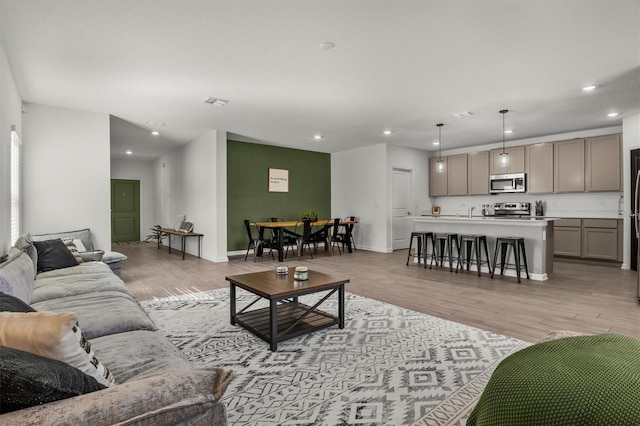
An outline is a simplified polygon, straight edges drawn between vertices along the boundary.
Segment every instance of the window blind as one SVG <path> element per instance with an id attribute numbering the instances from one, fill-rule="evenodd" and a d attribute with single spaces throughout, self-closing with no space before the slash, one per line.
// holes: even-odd
<path id="1" fill-rule="evenodd" d="M 21 169 L 20 165 L 21 161 L 21 154 L 20 150 L 21 146 L 21 141 L 16 131 L 12 129 L 11 136 L 11 225 L 11 244 L 15 243 L 20 234 L 21 210 L 21 196 L 20 192 Z"/>

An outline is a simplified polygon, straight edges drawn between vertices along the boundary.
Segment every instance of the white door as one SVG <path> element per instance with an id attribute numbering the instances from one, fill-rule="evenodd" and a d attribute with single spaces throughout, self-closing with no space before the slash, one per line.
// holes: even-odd
<path id="1" fill-rule="evenodd" d="M 412 170 L 394 169 L 392 175 L 392 246 L 393 250 L 404 249 L 409 247 L 410 232 L 408 216 L 411 215 L 412 195 Z"/>

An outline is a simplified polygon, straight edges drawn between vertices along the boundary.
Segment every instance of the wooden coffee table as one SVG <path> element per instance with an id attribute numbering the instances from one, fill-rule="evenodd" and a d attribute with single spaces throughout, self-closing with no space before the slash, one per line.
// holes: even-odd
<path id="1" fill-rule="evenodd" d="M 305 281 L 296 281 L 293 277 L 293 267 L 288 275 L 277 275 L 274 270 L 225 277 L 230 283 L 230 321 L 232 325 L 238 324 L 270 344 L 270 349 L 276 352 L 278 343 L 295 337 L 335 325 L 344 328 L 344 286 L 350 280 L 315 271 L 308 271 L 309 279 Z M 256 299 L 239 311 L 236 311 L 236 286 L 257 295 Z M 317 308 L 337 292 L 338 300 L 338 316 L 331 315 Z M 330 290 L 322 299 L 311 307 L 299 302 L 298 297 L 320 292 Z M 269 300 L 269 307 L 251 310 L 247 310 L 262 298 Z"/>

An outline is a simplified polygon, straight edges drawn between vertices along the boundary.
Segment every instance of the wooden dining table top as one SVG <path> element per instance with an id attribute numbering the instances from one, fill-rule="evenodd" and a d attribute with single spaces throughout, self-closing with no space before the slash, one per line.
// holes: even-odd
<path id="1" fill-rule="evenodd" d="M 280 221 L 276 222 L 266 221 L 264 222 L 255 222 L 255 226 L 263 227 L 268 228 L 279 228 L 294 227 L 302 221 Z M 333 225 L 335 219 L 318 219 L 320 220 L 310 222 L 312 226 L 320 226 Z M 345 220 L 341 220 L 339 224 L 344 225 L 357 224 L 358 221 Z"/>

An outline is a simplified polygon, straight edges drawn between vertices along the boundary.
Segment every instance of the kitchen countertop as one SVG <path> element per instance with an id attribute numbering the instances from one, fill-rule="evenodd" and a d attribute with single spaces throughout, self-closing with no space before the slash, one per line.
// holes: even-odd
<path id="1" fill-rule="evenodd" d="M 538 227 L 547 225 L 551 222 L 561 218 L 551 217 L 513 217 L 491 216 L 474 216 L 470 218 L 467 216 L 442 216 L 419 216 L 409 217 L 415 221 L 436 222 L 455 222 L 464 223 L 501 225 L 520 226 L 534 226 Z"/>

